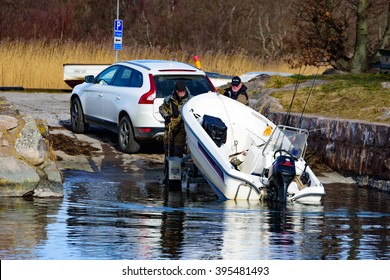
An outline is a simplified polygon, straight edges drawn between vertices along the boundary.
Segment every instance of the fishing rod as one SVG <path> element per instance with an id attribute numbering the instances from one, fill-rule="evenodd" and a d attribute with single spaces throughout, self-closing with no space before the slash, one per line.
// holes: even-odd
<path id="1" fill-rule="evenodd" d="M 298 123 L 298 127 L 300 127 L 302 120 L 304 111 L 305 111 L 307 104 L 314 87 L 315 82 L 318 76 L 319 70 L 320 65 L 321 65 L 321 61 L 323 62 L 324 62 L 324 58 L 325 54 L 323 54 L 323 56 L 322 60 L 320 60 L 320 63 L 317 64 L 317 71 L 312 83 L 307 99 L 306 99 L 304 107 L 301 113 L 301 115 Z M 328 40 L 325 49 L 325 53 L 327 52 L 330 42 L 329 38 Z"/>
<path id="2" fill-rule="evenodd" d="M 312 83 L 306 100 L 304 106 L 303 110 L 302 110 L 300 118 L 297 126 L 300 127 L 302 121 L 303 115 L 307 105 L 309 99 L 314 87 L 315 82 L 318 76 L 319 71 L 319 67 L 317 67 L 317 71 Z"/>
<path id="3" fill-rule="evenodd" d="M 292 99 L 290 103 L 290 106 L 284 120 L 283 124 L 287 126 L 288 126 L 290 122 L 290 118 L 292 106 L 299 86 L 299 78 L 301 74 L 300 75 L 302 67 L 301 65 L 297 76 L 295 87 Z M 303 76 L 303 73 L 302 74 Z"/>

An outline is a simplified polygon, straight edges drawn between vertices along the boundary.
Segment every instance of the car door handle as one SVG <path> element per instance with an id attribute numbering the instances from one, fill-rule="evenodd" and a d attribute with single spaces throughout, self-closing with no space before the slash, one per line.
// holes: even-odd
<path id="1" fill-rule="evenodd" d="M 118 100 L 122 99 L 121 98 L 120 95 L 117 95 L 116 98 Z"/>
<path id="2" fill-rule="evenodd" d="M 99 95 L 99 97 L 103 97 L 103 93 L 100 92 Z"/>

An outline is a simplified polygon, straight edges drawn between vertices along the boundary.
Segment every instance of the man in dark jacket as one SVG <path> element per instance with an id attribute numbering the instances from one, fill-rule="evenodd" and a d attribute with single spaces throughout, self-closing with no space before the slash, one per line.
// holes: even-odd
<path id="1" fill-rule="evenodd" d="M 236 76 L 232 78 L 231 86 L 230 87 L 225 89 L 224 95 L 240 102 L 246 105 L 249 105 L 249 99 L 246 91 L 247 87 L 242 83 L 240 77 Z"/>

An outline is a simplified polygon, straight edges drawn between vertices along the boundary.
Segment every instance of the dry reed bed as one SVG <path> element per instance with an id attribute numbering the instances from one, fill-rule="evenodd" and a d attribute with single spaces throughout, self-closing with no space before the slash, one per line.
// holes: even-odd
<path id="1" fill-rule="evenodd" d="M 93 64 L 110 64 L 115 62 L 115 52 L 111 43 L 103 43 L 99 44 L 92 42 L 55 41 L 51 42 L 43 41 L 16 41 L 2 40 L 0 43 L 0 86 L 13 87 L 21 86 L 27 89 L 70 89 L 63 80 L 63 64 L 70 63 Z M 207 71 L 216 72 L 231 75 L 240 75 L 246 72 L 255 71 L 275 71 L 297 73 L 284 64 L 266 65 L 256 58 L 247 56 L 243 53 L 228 54 L 212 51 L 204 53 L 198 53 L 203 69 Z M 124 46 L 124 50 L 118 52 L 119 60 L 146 59 L 162 59 L 182 61 L 190 64 L 194 64 L 193 55 L 183 52 L 172 52 L 159 48 L 155 48 L 140 46 Z"/>

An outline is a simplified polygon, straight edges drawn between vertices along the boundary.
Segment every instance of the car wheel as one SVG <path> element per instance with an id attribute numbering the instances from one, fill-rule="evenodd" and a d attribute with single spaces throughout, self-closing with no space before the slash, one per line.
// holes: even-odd
<path id="1" fill-rule="evenodd" d="M 84 116 L 80 101 L 77 97 L 72 101 L 70 110 L 71 120 L 71 128 L 73 132 L 78 133 L 84 133 L 88 126 L 84 121 Z"/>
<path id="2" fill-rule="evenodd" d="M 139 143 L 135 142 L 134 135 L 132 125 L 128 116 L 124 116 L 120 121 L 118 133 L 118 140 L 121 151 L 128 153 L 136 153 L 139 151 L 140 147 Z"/>

